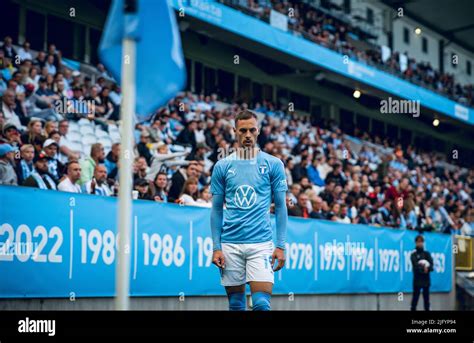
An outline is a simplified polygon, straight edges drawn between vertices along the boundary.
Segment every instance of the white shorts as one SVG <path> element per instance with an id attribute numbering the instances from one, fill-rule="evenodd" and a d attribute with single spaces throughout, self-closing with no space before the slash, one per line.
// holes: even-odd
<path id="1" fill-rule="evenodd" d="M 274 273 L 271 264 L 271 257 L 274 250 L 273 241 L 268 242 L 244 244 L 226 243 L 222 243 L 222 250 L 225 261 L 225 268 L 221 269 L 221 282 L 222 286 L 234 286 L 243 285 L 251 281 L 264 282 L 269 282 L 274 283 Z"/>

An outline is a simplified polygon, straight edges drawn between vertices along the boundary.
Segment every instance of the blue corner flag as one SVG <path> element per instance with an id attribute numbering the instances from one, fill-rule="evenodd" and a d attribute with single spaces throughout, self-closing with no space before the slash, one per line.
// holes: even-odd
<path id="1" fill-rule="evenodd" d="M 136 61 L 128 61 L 135 63 L 136 73 L 136 112 L 139 117 L 145 118 L 171 98 L 184 87 L 186 75 L 179 32 L 173 10 L 169 6 L 167 0 L 135 0 L 136 8 L 136 13 L 124 13 L 124 0 L 114 0 L 111 6 L 99 47 L 99 55 L 102 62 L 117 81 L 121 81 L 122 60 L 127 63 L 127 56 L 122 57 L 122 40 L 126 37 L 136 40 Z"/>

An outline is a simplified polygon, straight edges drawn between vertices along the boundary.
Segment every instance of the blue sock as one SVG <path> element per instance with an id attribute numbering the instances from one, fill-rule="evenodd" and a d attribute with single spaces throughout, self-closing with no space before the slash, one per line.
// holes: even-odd
<path id="1" fill-rule="evenodd" d="M 256 292 L 252 294 L 253 310 L 254 311 L 270 311 L 271 309 L 270 301 L 272 296 L 268 293 L 264 292 Z"/>
<path id="2" fill-rule="evenodd" d="M 228 294 L 229 304 L 229 310 L 232 311 L 245 311 L 246 309 L 246 300 L 245 293 L 243 292 L 241 293 L 234 293 Z"/>

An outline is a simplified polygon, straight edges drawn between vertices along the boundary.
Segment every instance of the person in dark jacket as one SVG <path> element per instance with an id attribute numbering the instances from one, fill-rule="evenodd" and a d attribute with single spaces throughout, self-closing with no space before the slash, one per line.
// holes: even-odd
<path id="1" fill-rule="evenodd" d="M 173 175 L 171 181 L 171 186 L 168 195 L 168 202 L 175 202 L 179 197 L 183 188 L 185 181 L 190 177 L 197 177 L 197 164 L 195 161 L 191 161 L 185 168 L 181 168 L 176 171 Z"/>
<path id="2" fill-rule="evenodd" d="M 191 145 L 193 149 L 193 151 L 196 147 L 196 143 L 195 132 L 197 129 L 197 121 L 193 120 L 187 123 L 187 127 L 180 132 L 176 140 L 176 143 L 182 145 Z"/>
<path id="3" fill-rule="evenodd" d="M 413 295 L 411 305 L 411 310 L 415 312 L 417 305 L 421 289 L 423 291 L 424 307 L 426 311 L 430 310 L 429 292 L 430 282 L 430 272 L 433 271 L 433 261 L 430 253 L 424 249 L 424 238 L 422 235 L 418 235 L 415 239 L 416 249 L 411 255 L 411 260 L 413 268 Z"/>
<path id="4" fill-rule="evenodd" d="M 298 197 L 298 199 L 297 204 L 293 204 L 295 205 L 291 207 L 288 207 L 288 215 L 291 216 L 301 217 L 305 218 L 309 218 L 310 217 L 307 205 L 308 201 L 308 196 L 304 193 L 300 193 Z"/>

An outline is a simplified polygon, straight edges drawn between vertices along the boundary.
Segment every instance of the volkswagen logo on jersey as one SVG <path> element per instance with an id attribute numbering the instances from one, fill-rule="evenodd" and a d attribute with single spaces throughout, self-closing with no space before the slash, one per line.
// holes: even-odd
<path id="1" fill-rule="evenodd" d="M 266 173 L 268 169 L 267 166 L 268 165 L 260 165 L 259 168 L 260 175 L 261 173 L 262 175 Z"/>
<path id="2" fill-rule="evenodd" d="M 255 190 L 252 186 L 248 185 L 242 185 L 237 188 L 237 189 L 235 193 L 234 199 L 236 206 L 242 209 L 248 209 L 252 207 L 256 202 L 257 198 L 257 195 Z"/>

